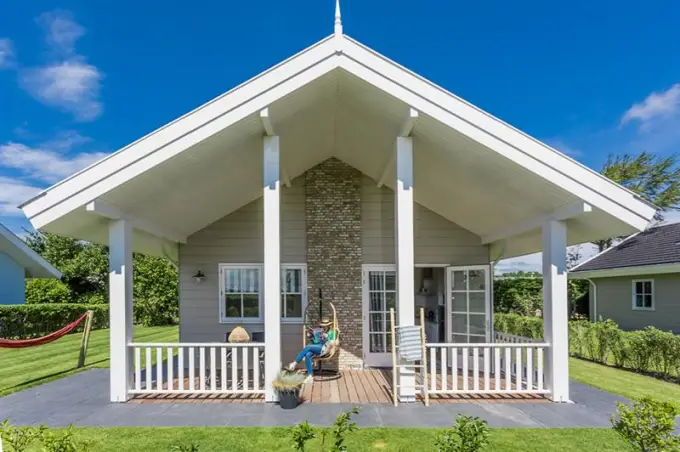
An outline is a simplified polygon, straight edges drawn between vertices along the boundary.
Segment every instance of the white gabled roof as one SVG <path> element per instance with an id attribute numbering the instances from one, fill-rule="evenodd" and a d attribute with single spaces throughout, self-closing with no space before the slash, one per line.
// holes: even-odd
<path id="1" fill-rule="evenodd" d="M 24 268 L 27 277 L 36 278 L 61 278 L 61 273 L 53 266 L 33 250 L 22 240 L 0 223 L 0 252 L 6 254 Z"/>
<path id="2" fill-rule="evenodd" d="M 148 135 L 45 191 L 21 207 L 35 228 L 44 228 L 60 221 L 59 232 L 74 235 L 82 231 L 80 217 L 67 222 L 61 221 L 90 202 L 101 198 L 143 174 L 160 167 L 178 155 L 220 134 L 230 140 L 239 139 L 252 129 L 252 116 L 272 104 L 294 98 L 291 94 L 319 85 L 331 74 L 337 73 L 335 84 L 346 83 L 349 91 L 364 89 L 368 86 L 383 93 L 375 103 L 384 102 L 386 117 L 394 114 L 400 104 L 419 110 L 424 119 L 416 124 L 415 136 L 421 135 L 428 145 L 437 144 L 439 153 L 453 142 L 462 149 L 474 149 L 486 159 L 478 156 L 470 163 L 491 162 L 492 155 L 498 166 L 510 162 L 518 168 L 515 177 L 531 176 L 526 184 L 537 184 L 537 180 L 544 181 L 546 189 L 552 193 L 551 205 L 581 201 L 593 207 L 595 212 L 589 221 L 574 226 L 575 234 L 570 241 L 575 243 L 644 229 L 656 211 L 654 207 L 633 193 L 564 155 L 346 36 L 337 34 L 324 39 L 280 64 Z M 480 223 L 464 222 L 475 210 L 472 202 L 466 209 L 465 199 L 454 205 L 437 198 L 437 193 L 446 198 L 446 181 L 439 181 L 439 187 L 417 192 L 424 196 L 418 202 L 482 236 L 494 233 L 501 221 L 497 218 Z M 535 251 L 536 236 L 518 237 L 516 248 L 502 244 L 506 257 Z M 509 222 L 515 223 L 536 214 L 518 200 L 516 211 L 507 212 Z M 373 170 L 377 164 L 357 160 L 346 161 L 377 180 Z M 197 224 L 187 224 L 184 230 L 177 231 L 186 236 L 194 232 Z M 493 193 L 479 193 L 485 200 L 493 199 Z M 549 207 L 537 206 L 539 214 Z M 310 124 L 307 133 L 313 133 L 314 126 Z M 384 123 L 384 130 L 392 130 Z M 362 124 L 354 123 L 356 129 Z"/>

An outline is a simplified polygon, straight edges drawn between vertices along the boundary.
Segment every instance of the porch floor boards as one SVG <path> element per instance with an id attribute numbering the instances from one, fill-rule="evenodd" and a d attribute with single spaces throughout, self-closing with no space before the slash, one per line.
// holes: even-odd
<path id="1" fill-rule="evenodd" d="M 345 369 L 336 374 L 326 374 L 316 377 L 313 383 L 304 385 L 301 394 L 301 403 L 313 404 L 322 403 L 366 404 L 392 404 L 392 369 L 369 369 L 361 370 Z M 264 396 L 259 394 L 139 394 L 130 401 L 140 403 L 178 402 L 197 403 L 264 403 Z M 542 395 L 529 394 L 430 394 L 430 403 L 483 402 L 549 402 L 548 398 Z M 447 388 L 453 388 L 453 379 L 450 373 L 447 377 Z M 458 375 L 458 388 L 463 388 L 463 376 Z M 437 389 L 442 387 L 441 375 L 437 375 Z M 473 378 L 469 375 L 468 380 L 469 389 L 474 387 Z M 490 387 L 494 388 L 495 382 L 494 377 L 490 377 Z M 421 378 L 417 373 L 415 383 L 420 384 Z M 479 379 L 479 387 L 484 388 L 483 378 Z M 422 403 L 424 398 L 418 395 L 417 399 Z M 186 378 L 184 388 L 189 386 Z"/>

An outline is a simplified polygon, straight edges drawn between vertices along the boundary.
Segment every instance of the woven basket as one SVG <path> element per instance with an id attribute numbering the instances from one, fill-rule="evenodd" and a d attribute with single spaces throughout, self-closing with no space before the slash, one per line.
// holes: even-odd
<path id="1" fill-rule="evenodd" d="M 231 332 L 229 336 L 229 343 L 245 343 L 250 342 L 250 337 L 247 332 L 244 328 L 240 326 L 236 326 Z"/>

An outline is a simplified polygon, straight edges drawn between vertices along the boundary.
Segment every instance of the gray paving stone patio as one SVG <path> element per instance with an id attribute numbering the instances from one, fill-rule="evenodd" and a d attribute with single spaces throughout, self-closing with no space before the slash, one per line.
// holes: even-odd
<path id="1" fill-rule="evenodd" d="M 14 424 L 27 425 L 44 424 L 51 427 L 62 427 L 72 423 L 78 426 L 249 426 L 289 426 L 305 420 L 316 426 L 330 426 L 337 415 L 353 405 L 339 404 L 304 404 L 293 410 L 287 411 L 270 404 L 201 403 L 142 403 L 112 404 L 108 402 L 109 371 L 104 368 L 81 373 L 0 398 L 0 419 L 10 418 Z M 356 419 L 361 427 L 448 427 L 458 413 L 477 416 L 487 420 L 491 427 L 609 427 L 609 419 L 617 401 L 626 402 L 624 398 L 572 381 L 571 392 L 573 404 L 532 403 L 503 403 L 481 402 L 438 404 L 428 407 L 417 404 L 404 404 L 398 407 L 387 405 L 363 405 Z"/>

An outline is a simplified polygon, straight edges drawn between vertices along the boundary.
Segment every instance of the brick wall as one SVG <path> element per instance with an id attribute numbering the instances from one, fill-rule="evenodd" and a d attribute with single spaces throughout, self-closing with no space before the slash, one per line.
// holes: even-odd
<path id="1" fill-rule="evenodd" d="M 317 303 L 318 289 L 323 289 L 324 299 L 333 302 L 338 313 L 341 349 L 333 364 L 340 367 L 357 367 L 362 365 L 362 248 L 361 225 L 361 172 L 335 158 L 331 158 L 306 172 L 305 205 L 307 248 L 307 274 L 309 303 Z"/>

